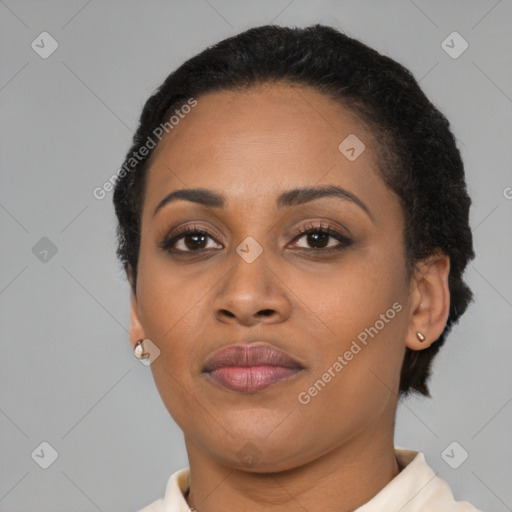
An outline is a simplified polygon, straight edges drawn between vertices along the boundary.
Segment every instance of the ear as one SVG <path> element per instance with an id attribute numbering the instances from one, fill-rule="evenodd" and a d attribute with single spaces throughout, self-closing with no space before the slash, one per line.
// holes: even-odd
<path id="1" fill-rule="evenodd" d="M 137 300 L 132 267 L 128 265 L 126 269 L 126 273 L 131 286 L 130 301 L 130 331 L 129 336 L 132 349 L 134 349 L 138 340 L 146 338 L 140 319 L 140 313 Z"/>
<path id="2" fill-rule="evenodd" d="M 439 250 L 435 253 L 416 265 L 411 283 L 411 313 L 406 340 L 406 346 L 413 350 L 421 350 L 429 347 L 440 336 L 444 329 L 448 318 L 450 306 L 450 296 L 448 280 L 450 268 L 450 261 L 447 255 Z M 419 340 L 418 332 L 424 336 L 424 341 Z"/>

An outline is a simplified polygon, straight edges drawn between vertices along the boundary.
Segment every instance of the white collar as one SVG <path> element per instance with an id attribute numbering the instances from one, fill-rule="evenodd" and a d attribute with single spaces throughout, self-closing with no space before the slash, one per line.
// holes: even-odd
<path id="1" fill-rule="evenodd" d="M 353 512 L 387 512 L 391 511 L 402 512 L 480 512 L 466 501 L 455 501 L 451 491 L 447 483 L 438 477 L 426 462 L 423 453 L 398 448 L 394 451 L 403 470 L 369 501 Z M 139 512 L 191 512 L 184 496 L 189 484 L 190 468 L 183 468 L 172 474 L 169 479 L 167 484 L 164 498 L 153 502 Z"/>

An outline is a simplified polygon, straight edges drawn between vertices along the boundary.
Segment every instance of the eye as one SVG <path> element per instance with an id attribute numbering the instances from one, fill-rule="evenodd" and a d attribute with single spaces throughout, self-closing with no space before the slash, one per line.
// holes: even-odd
<path id="1" fill-rule="evenodd" d="M 214 240 L 207 231 L 193 226 L 188 226 L 172 236 L 164 240 L 161 245 L 161 248 L 170 252 L 197 252 L 201 250 L 219 248 Z M 212 244 L 208 242 L 215 242 Z"/>
<path id="2" fill-rule="evenodd" d="M 340 250 L 352 244 L 351 240 L 347 237 L 328 225 L 320 224 L 318 225 L 311 224 L 298 230 L 292 246 L 298 249 L 328 253 L 332 251 Z M 222 248 L 222 245 L 217 243 L 208 231 L 194 226 L 187 226 L 174 235 L 165 239 L 160 245 L 162 249 L 172 253 L 187 253 L 195 252 L 199 253 L 205 250 L 217 249 Z"/>
<path id="3" fill-rule="evenodd" d="M 293 239 L 298 241 L 294 243 L 296 248 L 303 249 L 309 249 L 314 251 L 329 252 L 332 250 L 338 250 L 346 247 L 351 244 L 351 240 L 328 225 L 322 225 L 321 223 L 318 225 L 311 225 L 298 229 L 298 236 Z M 298 244 L 302 240 L 303 245 Z"/>

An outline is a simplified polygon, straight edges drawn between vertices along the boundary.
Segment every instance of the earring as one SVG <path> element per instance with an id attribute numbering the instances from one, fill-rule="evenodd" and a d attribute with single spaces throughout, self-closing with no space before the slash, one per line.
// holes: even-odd
<path id="1" fill-rule="evenodd" d="M 149 353 L 145 353 L 142 344 L 144 340 L 140 338 L 137 342 L 134 349 L 134 356 L 141 360 L 149 358 L 150 354 Z"/>
<path id="2" fill-rule="evenodd" d="M 420 332 L 418 332 L 416 333 L 417 337 L 422 344 L 425 340 L 425 336 Z"/>

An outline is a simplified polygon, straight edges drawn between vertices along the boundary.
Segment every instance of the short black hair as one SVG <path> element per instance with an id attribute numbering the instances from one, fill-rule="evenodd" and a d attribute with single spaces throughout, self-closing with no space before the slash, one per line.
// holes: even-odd
<path id="1" fill-rule="evenodd" d="M 136 133 L 115 184 L 113 200 L 119 224 L 117 230 L 118 244 L 117 255 L 130 278 L 132 290 L 136 290 L 142 211 L 148 164 L 152 149 L 142 158 L 138 150 L 146 144 L 155 129 L 168 121 L 171 113 L 191 100 L 210 92 L 222 90 L 243 90 L 262 83 L 277 82 L 313 87 L 338 101 L 361 119 L 377 143 L 379 158 L 379 171 L 386 184 L 400 199 L 404 211 L 406 259 L 409 274 L 417 262 L 440 250 L 450 258 L 449 286 L 450 306 L 448 319 L 441 336 L 428 348 L 418 351 L 406 348 L 401 372 L 400 393 L 404 395 L 414 391 L 429 396 L 427 384 L 431 363 L 453 325 L 465 311 L 472 298 L 472 292 L 462 278 L 467 262 L 475 257 L 469 220 L 470 199 L 467 193 L 463 163 L 447 119 L 427 98 L 410 72 L 394 60 L 331 27 L 317 24 L 303 29 L 269 25 L 252 28 L 209 47 L 184 63 L 170 74 L 144 105 Z"/>

